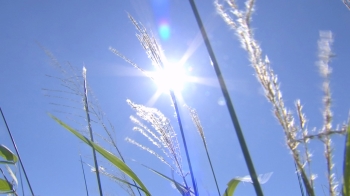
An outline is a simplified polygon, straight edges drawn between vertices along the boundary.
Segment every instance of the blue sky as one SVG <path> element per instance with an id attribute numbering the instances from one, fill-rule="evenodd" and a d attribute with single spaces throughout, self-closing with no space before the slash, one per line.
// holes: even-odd
<path id="1" fill-rule="evenodd" d="M 92 164 L 91 150 L 49 118 L 47 112 L 57 115 L 77 129 L 81 128 L 77 122 L 67 119 L 75 116 L 60 113 L 56 110 L 77 114 L 82 111 L 82 104 L 75 104 L 80 110 L 50 105 L 56 100 L 42 88 L 64 90 L 59 81 L 44 75 L 51 75 L 61 77 L 59 71 L 55 70 L 50 59 L 38 44 L 48 49 L 63 65 L 69 62 L 77 69 L 76 74 L 80 74 L 83 66 L 87 68 L 88 82 L 97 98 L 101 108 L 114 126 L 119 147 L 131 168 L 137 173 L 154 195 L 178 195 L 168 182 L 155 175 L 131 159 L 143 163 L 171 176 L 169 169 L 152 156 L 125 141 L 126 136 L 145 143 L 141 135 L 132 131 L 133 125 L 128 118 L 135 112 L 126 104 L 126 99 L 157 108 L 167 116 L 177 129 L 169 95 L 163 94 L 155 101 L 150 101 L 157 91 L 157 85 L 108 50 L 111 45 L 146 70 L 154 69 L 135 36 L 135 29 L 127 17 L 127 12 L 153 32 L 162 46 L 169 61 L 178 62 L 189 51 L 193 51 L 184 65 L 188 75 L 199 78 L 202 83 L 187 82 L 182 92 L 183 102 L 196 109 L 202 122 L 221 191 L 226 188 L 226 184 L 232 177 L 249 175 L 225 105 L 221 105 L 222 95 L 188 1 L 168 0 L 83 2 L 79 1 L 30 1 L 21 2 L 1 1 L 0 6 L 0 106 L 4 112 L 20 152 L 32 186 L 36 195 L 86 195 L 79 157 L 80 152 L 85 162 Z M 300 99 L 309 122 L 309 129 L 322 126 L 322 100 L 321 81 L 316 64 L 317 58 L 317 42 L 320 30 L 332 30 L 335 40 L 333 48 L 336 55 L 331 65 L 333 69 L 331 84 L 333 98 L 334 126 L 342 123 L 347 119 L 350 106 L 350 81 L 349 74 L 350 50 L 350 11 L 339 1 L 313 0 L 307 1 L 269 1 L 257 1 L 252 23 L 256 38 L 261 44 L 264 53 L 268 55 L 274 69 L 279 78 L 287 106 L 292 110 L 295 99 Z M 233 32 L 216 13 L 212 1 L 196 1 L 198 8 L 205 25 L 228 87 L 258 174 L 273 172 L 271 179 L 262 186 L 265 195 L 296 195 L 300 193 L 292 159 L 285 144 L 282 130 L 272 114 L 270 105 L 265 98 L 249 64 L 246 53 L 242 49 Z M 186 111 L 183 107 L 181 113 L 184 119 L 184 125 L 192 163 L 201 195 L 216 195 L 215 187 L 200 139 Z M 317 141 L 312 144 L 314 174 L 318 175 L 316 182 L 317 195 L 323 193 L 322 186 L 326 186 L 322 143 Z M 335 137 L 333 141 L 335 146 L 336 173 L 339 177 L 342 171 L 343 137 Z M 104 195 L 125 195 L 115 183 L 102 177 Z M 90 195 L 97 195 L 97 188 L 94 175 L 85 164 Z M 245 183 L 238 186 L 236 195 L 255 195 L 251 184 Z M 0 142 L 12 148 L 4 124 L 0 122 Z M 102 166 L 108 167 L 107 163 L 100 158 Z M 31 195 L 27 188 L 24 195 Z M 63 93 L 64 98 L 70 96 Z M 188 170 L 184 160 L 184 168 Z"/>

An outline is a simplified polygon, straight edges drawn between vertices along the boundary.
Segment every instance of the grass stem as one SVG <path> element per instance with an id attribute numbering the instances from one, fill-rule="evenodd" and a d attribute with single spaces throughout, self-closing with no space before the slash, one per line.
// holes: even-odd
<path id="1" fill-rule="evenodd" d="M 231 119 L 236 131 L 237 137 L 239 141 L 240 145 L 242 151 L 251 177 L 253 182 L 253 185 L 258 196 L 262 196 L 263 194 L 262 190 L 257 177 L 252 160 L 250 156 L 249 151 L 244 138 L 243 133 L 239 124 L 239 122 L 232 103 L 225 83 L 222 74 L 210 43 L 206 32 L 203 24 L 200 17 L 196 6 L 193 0 L 189 0 L 190 4 L 196 20 L 201 32 L 201 34 L 204 40 L 206 48 L 213 63 L 214 68 L 224 97 L 227 104 L 227 108 L 228 108 Z"/>
<path id="2" fill-rule="evenodd" d="M 80 160 L 83 174 L 85 186 L 87 196 L 89 196 L 87 185 L 86 180 L 84 169 L 82 159 L 80 154 Z"/>
<path id="3" fill-rule="evenodd" d="M 89 111 L 88 101 L 87 92 L 86 74 L 86 69 L 87 68 L 83 67 L 83 71 L 84 87 L 84 109 L 85 109 L 88 126 L 91 141 L 94 142 L 93 135 L 92 131 L 90 118 Z M 101 184 L 99 172 L 99 169 L 97 161 L 95 149 L 92 149 L 93 153 L 94 162 L 94 166 L 96 171 L 96 175 L 97 179 L 99 192 L 100 196 L 103 196 Z"/>
<path id="4" fill-rule="evenodd" d="M 185 137 L 184 133 L 180 116 L 179 112 L 176 98 L 173 90 L 170 90 L 170 95 L 175 109 L 176 115 L 178 122 L 181 134 L 184 146 L 186 154 L 186 156 L 190 172 L 191 179 L 195 195 L 197 196 L 198 194 L 196 190 L 197 190 L 196 183 L 195 184 L 194 174 L 193 172 L 191 163 L 189 154 Z"/>
<path id="5" fill-rule="evenodd" d="M 8 132 L 14 147 L 16 152 L 21 166 L 25 176 L 27 182 L 32 195 L 33 196 L 34 196 L 34 193 L 29 180 L 26 172 L 24 168 L 23 163 L 16 144 L 13 137 L 11 132 L 8 126 L 7 122 L 0 106 L 0 111 L 4 122 L 6 126 L 6 128 Z"/>
<path id="6" fill-rule="evenodd" d="M 218 195 L 221 195 L 218 184 L 214 170 L 212 164 L 207 145 L 204 134 L 203 128 L 200 122 L 197 112 L 193 109 L 188 106 L 186 106 L 189 111 L 191 117 L 193 122 L 195 125 L 201 137 L 206 152 L 207 158 L 209 162 L 214 179 L 218 193 Z"/>

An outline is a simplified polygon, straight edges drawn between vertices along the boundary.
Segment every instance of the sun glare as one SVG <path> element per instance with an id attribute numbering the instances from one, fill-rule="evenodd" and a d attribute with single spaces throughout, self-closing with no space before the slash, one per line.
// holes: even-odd
<path id="1" fill-rule="evenodd" d="M 178 92 L 182 90 L 187 77 L 184 69 L 182 65 L 180 64 L 174 64 L 170 63 L 170 64 L 165 65 L 164 69 L 158 70 L 158 71 L 154 73 L 154 78 L 157 85 L 160 91 L 165 92 L 169 92 L 167 91 L 172 90 Z"/>

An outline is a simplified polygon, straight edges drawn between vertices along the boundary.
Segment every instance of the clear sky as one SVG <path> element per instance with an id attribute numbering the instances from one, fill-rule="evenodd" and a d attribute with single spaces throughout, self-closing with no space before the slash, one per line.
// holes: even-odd
<path id="1" fill-rule="evenodd" d="M 65 91 L 65 87 L 60 85 L 60 81 L 44 75 L 62 77 L 38 43 L 52 52 L 63 66 L 68 62 L 81 74 L 82 66 L 86 65 L 88 82 L 98 100 L 100 106 L 115 128 L 118 145 L 127 162 L 154 195 L 179 195 L 169 183 L 132 160 L 145 164 L 171 176 L 169 169 L 153 156 L 126 142 L 124 138 L 129 137 L 149 146 L 140 134 L 133 131 L 129 116 L 135 113 L 126 102 L 127 98 L 139 104 L 157 108 L 164 113 L 178 130 L 169 96 L 163 93 L 156 99 L 152 99 L 157 91 L 157 85 L 107 49 L 112 46 L 146 70 L 155 70 L 135 36 L 135 29 L 127 16 L 127 12 L 153 32 L 161 44 L 169 61 L 178 62 L 185 55 L 189 55 L 184 67 L 188 75 L 199 79 L 183 85 L 181 106 L 185 103 L 197 110 L 203 126 L 221 191 L 225 190 L 227 182 L 234 177 L 249 175 L 231 122 L 208 55 L 205 49 L 193 14 L 187 1 L 173 0 L 83 1 L 49 1 L 31 0 L 22 2 L 0 1 L 0 104 L 17 144 L 35 194 L 39 196 L 86 195 L 79 157 L 80 152 L 84 161 L 92 165 L 91 150 L 47 116 L 47 112 L 53 113 L 77 129 L 82 127 L 73 120 L 78 121 L 83 108 L 81 99 L 71 96 L 67 93 L 55 94 L 44 89 Z M 317 58 L 317 42 L 320 30 L 332 30 L 335 40 L 333 48 L 336 55 L 331 65 L 333 69 L 331 84 L 333 98 L 334 126 L 341 124 L 347 119 L 350 106 L 350 67 L 350 11 L 343 5 L 341 0 L 296 0 L 262 1 L 258 0 L 252 24 L 255 30 L 256 39 L 260 42 L 264 53 L 268 55 L 276 74 L 278 74 L 287 107 L 294 110 L 293 104 L 296 99 L 300 99 L 309 122 L 309 129 L 322 127 L 322 100 L 321 81 L 316 64 Z M 265 195 L 299 195 L 300 191 L 292 158 L 285 144 L 282 130 L 271 112 L 271 106 L 266 100 L 249 64 L 245 53 L 233 33 L 216 13 L 211 0 L 203 1 L 196 0 L 197 5 L 221 68 L 245 136 L 257 173 L 274 172 L 269 181 L 262 186 Z M 217 195 L 216 190 L 200 139 L 185 109 L 181 107 L 187 141 L 200 195 Z M 322 142 L 316 141 L 312 146 L 314 172 L 318 175 L 316 182 L 317 195 L 323 194 L 322 187 L 327 186 L 325 179 L 326 174 Z M 342 158 L 344 138 L 336 136 L 333 141 L 335 146 L 336 173 L 339 178 L 342 172 Z M 103 176 L 102 184 L 105 195 L 125 195 L 118 185 Z M 95 177 L 88 165 L 84 165 L 90 195 L 98 195 Z M 250 183 L 238 185 L 236 195 L 254 195 L 254 189 Z M 0 120 L 0 142 L 13 149 L 4 125 Z M 76 100 L 77 103 L 68 102 L 70 107 L 52 105 L 63 100 L 54 98 L 55 95 Z M 102 167 L 111 168 L 100 156 Z M 31 195 L 26 187 L 24 195 Z M 184 160 L 184 169 L 188 169 Z M 96 127 L 95 132 L 101 131 Z"/>

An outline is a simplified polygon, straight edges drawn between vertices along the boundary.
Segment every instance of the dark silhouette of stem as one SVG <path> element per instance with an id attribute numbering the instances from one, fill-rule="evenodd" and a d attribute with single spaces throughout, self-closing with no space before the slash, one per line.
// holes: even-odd
<path id="1" fill-rule="evenodd" d="M 207 155 L 208 160 L 210 164 L 211 169 L 215 182 L 217 190 L 219 195 L 221 195 L 217 181 L 216 177 L 212 164 L 209 154 L 206 144 L 204 143 L 205 150 Z"/>
<path id="2" fill-rule="evenodd" d="M 92 110 L 95 115 L 104 129 L 110 139 L 110 141 L 115 149 L 116 149 L 119 156 L 124 163 L 126 163 L 118 147 L 111 134 L 108 130 L 106 126 L 102 120 L 94 109 L 93 107 Z M 134 184 L 136 188 L 137 186 L 137 190 L 140 196 L 141 196 L 140 188 L 139 188 L 134 180 L 132 180 L 133 182 L 133 186 Z M 133 193 L 134 193 L 131 187 L 129 186 L 131 185 L 128 185 Z"/>
<path id="3" fill-rule="evenodd" d="M 24 190 L 22 177 L 21 168 L 19 168 L 20 184 L 21 182 L 22 195 L 24 196 Z"/>
<path id="4" fill-rule="evenodd" d="M 196 21 L 200 29 L 203 38 L 208 52 L 212 62 L 224 97 L 228 108 L 232 123 L 233 123 L 239 143 L 245 159 L 253 184 L 255 191 L 258 196 L 262 196 L 263 194 L 262 190 L 257 177 L 254 167 L 253 163 L 250 156 L 249 151 L 244 138 L 243 133 L 239 124 L 238 118 L 236 114 L 232 103 L 225 83 L 220 69 L 209 40 L 203 24 L 199 15 L 198 11 L 194 2 L 194 0 L 189 0 L 192 10 L 195 16 Z"/>
<path id="5" fill-rule="evenodd" d="M 87 92 L 86 75 L 86 70 L 84 66 L 83 70 L 84 86 L 84 107 L 86 115 L 90 137 L 91 141 L 94 142 L 92 130 L 91 125 L 90 117 L 89 112 L 88 101 Z M 100 196 L 103 196 L 101 184 L 99 172 L 99 169 L 96 156 L 96 152 L 95 149 L 92 148 L 93 153 L 94 163 L 96 174 L 98 184 L 99 192 Z"/>
<path id="6" fill-rule="evenodd" d="M 298 178 L 299 186 L 301 191 L 301 195 L 304 196 L 304 192 L 303 187 L 301 181 L 300 172 L 298 171 L 296 163 L 294 162 L 295 167 L 297 176 Z"/>
<path id="7" fill-rule="evenodd" d="M 209 162 L 211 169 L 215 182 L 218 193 L 219 196 L 221 195 L 217 181 L 216 177 L 212 164 L 208 149 L 205 138 L 204 132 L 199 119 L 197 112 L 193 109 L 188 106 L 186 106 L 189 111 L 190 114 L 193 122 L 194 123 L 201 138 L 206 152 L 207 158 Z"/>
<path id="8" fill-rule="evenodd" d="M 197 196 L 198 194 L 196 190 L 197 190 L 196 183 L 195 184 L 194 174 L 193 172 L 191 163 L 189 154 L 185 137 L 179 112 L 176 98 L 173 90 L 170 90 L 170 94 L 172 102 L 173 102 L 176 114 L 176 115 L 178 122 L 181 134 L 186 154 L 186 156 L 190 172 L 191 179 L 195 195 Z"/>
<path id="9" fill-rule="evenodd" d="M 11 132 L 8 126 L 7 122 L 0 106 L 0 111 L 4 122 L 6 126 L 6 128 L 8 132 L 14 147 L 16 152 L 19 159 L 19 161 L 25 176 L 27 182 L 32 195 L 33 196 L 34 196 L 34 192 L 33 191 L 29 180 L 26 172 L 23 165 L 18 149 Z"/>
<path id="10" fill-rule="evenodd" d="M 82 159 L 80 154 L 80 160 L 83 174 L 85 186 L 87 196 L 89 196 L 87 185 L 86 180 L 84 169 Z"/>

